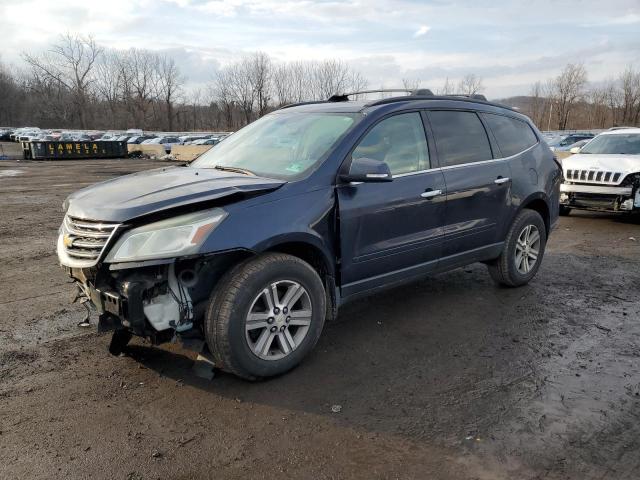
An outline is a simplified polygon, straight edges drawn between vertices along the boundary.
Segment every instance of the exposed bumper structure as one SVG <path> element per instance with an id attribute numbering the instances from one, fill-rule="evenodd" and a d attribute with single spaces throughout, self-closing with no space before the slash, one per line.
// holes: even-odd
<path id="1" fill-rule="evenodd" d="M 614 186 L 568 183 L 562 183 L 560 190 L 560 205 L 571 208 L 618 212 L 628 212 L 640 210 L 640 188 L 632 186 Z"/>

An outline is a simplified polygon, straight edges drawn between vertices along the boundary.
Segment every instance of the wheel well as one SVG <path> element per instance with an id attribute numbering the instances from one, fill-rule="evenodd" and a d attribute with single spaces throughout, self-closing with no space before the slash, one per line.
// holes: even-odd
<path id="1" fill-rule="evenodd" d="M 338 309 L 338 300 L 336 297 L 335 279 L 333 275 L 333 271 L 322 251 L 316 247 L 310 244 L 302 242 L 292 242 L 276 245 L 267 251 L 274 252 L 285 253 L 299 258 L 305 261 L 315 269 L 325 286 L 326 296 L 326 321 L 336 320 Z"/>
<path id="2" fill-rule="evenodd" d="M 547 204 L 544 200 L 537 198 L 539 199 L 534 199 L 529 202 L 522 207 L 533 210 L 540 214 L 545 224 L 545 228 L 548 236 L 550 227 L 550 216 L 549 209 Z"/>
<path id="3" fill-rule="evenodd" d="M 310 264 L 316 271 L 320 277 L 324 280 L 327 275 L 332 275 L 332 270 L 329 266 L 321 250 L 310 244 L 302 242 L 290 242 L 281 244 L 272 247 L 267 251 L 274 252 L 285 253 L 299 258 Z"/>

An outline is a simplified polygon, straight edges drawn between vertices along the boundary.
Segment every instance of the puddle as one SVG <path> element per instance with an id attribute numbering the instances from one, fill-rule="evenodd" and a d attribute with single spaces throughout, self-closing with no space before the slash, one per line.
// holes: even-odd
<path id="1" fill-rule="evenodd" d="M 19 175 L 23 173 L 23 170 L 14 170 L 9 169 L 5 170 L 0 170 L 0 177 L 11 177 Z"/>

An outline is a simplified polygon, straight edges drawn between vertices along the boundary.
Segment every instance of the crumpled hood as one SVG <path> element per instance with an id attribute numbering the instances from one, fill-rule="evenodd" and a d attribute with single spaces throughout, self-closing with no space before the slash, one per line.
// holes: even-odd
<path id="1" fill-rule="evenodd" d="M 217 199 L 237 193 L 242 193 L 274 190 L 283 185 L 284 181 L 217 170 L 187 167 L 169 167 L 145 171 L 120 177 L 93 185 L 78 191 L 68 197 L 68 214 L 75 217 L 115 222 L 123 222 L 144 215 L 189 204 Z"/>
<path id="2" fill-rule="evenodd" d="M 622 173 L 621 180 L 629 173 L 633 173 L 640 172 L 640 155 L 619 155 L 597 154 L 576 154 L 565 158 L 562 161 L 563 169 L 565 170 L 592 170 L 610 172 L 618 172 Z"/>

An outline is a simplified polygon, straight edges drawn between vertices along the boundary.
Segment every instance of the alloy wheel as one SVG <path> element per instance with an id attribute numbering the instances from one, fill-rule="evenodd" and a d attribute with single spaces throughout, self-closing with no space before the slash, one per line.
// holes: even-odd
<path id="1" fill-rule="evenodd" d="M 246 341 L 251 350 L 255 355 L 264 360 L 278 360 L 289 355 L 299 347 L 308 333 L 312 318 L 312 307 L 309 295 L 305 288 L 297 282 L 290 280 L 281 280 L 272 283 L 257 294 L 252 302 L 245 321 Z"/>
<path id="2" fill-rule="evenodd" d="M 530 224 L 525 226 L 518 237 L 516 244 L 515 259 L 515 265 L 518 272 L 523 275 L 529 274 L 536 264 L 538 260 L 538 256 L 540 251 L 541 237 L 539 230 L 535 225 Z"/>

